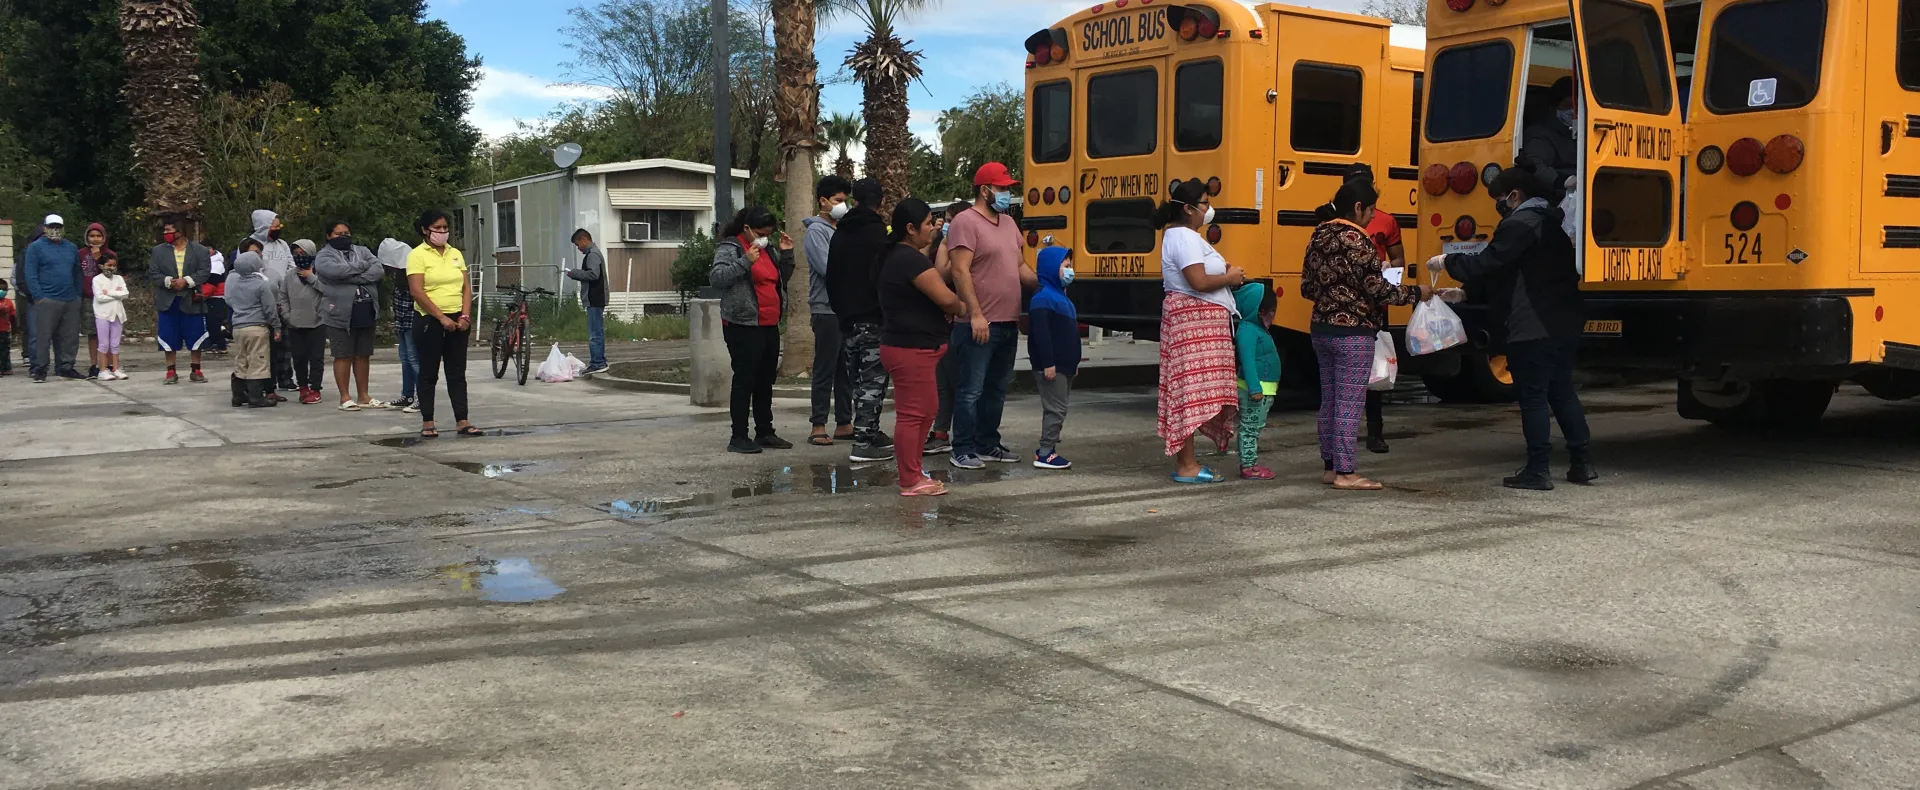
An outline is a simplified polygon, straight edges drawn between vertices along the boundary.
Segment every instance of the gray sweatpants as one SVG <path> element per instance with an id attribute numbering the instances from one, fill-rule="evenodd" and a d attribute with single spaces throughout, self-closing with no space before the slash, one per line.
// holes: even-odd
<path id="1" fill-rule="evenodd" d="M 34 374 L 57 373 L 74 369 L 81 330 L 82 305 L 79 299 L 67 301 L 43 300 L 34 305 L 33 321 L 35 321 L 30 360 L 30 366 Z M 50 371 L 48 367 L 50 346 L 55 366 Z"/>
<path id="2" fill-rule="evenodd" d="M 1043 410 L 1041 431 L 1038 449 L 1042 457 L 1051 454 L 1056 450 L 1060 440 L 1064 421 L 1067 416 L 1073 377 L 1060 373 L 1050 382 L 1042 371 L 1035 371 L 1034 375 Z"/>

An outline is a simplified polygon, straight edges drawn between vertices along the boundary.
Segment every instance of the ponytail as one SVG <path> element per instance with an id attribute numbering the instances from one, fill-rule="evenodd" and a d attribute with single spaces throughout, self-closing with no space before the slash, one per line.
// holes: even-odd
<path id="1" fill-rule="evenodd" d="M 1162 230 L 1179 222 L 1187 208 L 1197 206 L 1206 195 L 1205 180 L 1194 178 L 1183 181 L 1179 181 L 1170 189 L 1168 200 L 1162 202 L 1153 213 L 1152 220 L 1156 230 Z"/>
<path id="2" fill-rule="evenodd" d="M 898 244 L 904 242 L 910 228 L 924 224 L 931 215 L 931 208 L 923 200 L 909 197 L 896 204 L 892 214 L 891 229 L 887 237 L 889 244 Z"/>

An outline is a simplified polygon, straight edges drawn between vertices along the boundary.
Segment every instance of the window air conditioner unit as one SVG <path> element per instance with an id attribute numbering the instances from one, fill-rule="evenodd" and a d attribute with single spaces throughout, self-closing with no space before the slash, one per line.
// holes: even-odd
<path id="1" fill-rule="evenodd" d="M 627 242 L 645 242 L 653 240 L 651 223 L 643 222 L 625 222 L 623 226 L 622 239 Z"/>

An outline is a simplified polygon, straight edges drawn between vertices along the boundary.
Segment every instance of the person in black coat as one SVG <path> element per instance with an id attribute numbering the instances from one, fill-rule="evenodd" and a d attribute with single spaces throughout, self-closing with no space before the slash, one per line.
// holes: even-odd
<path id="1" fill-rule="evenodd" d="M 892 441 L 879 427 L 880 415 L 890 379 L 879 357 L 882 323 L 878 284 L 882 255 L 889 247 L 887 222 L 878 212 L 884 201 L 883 189 L 876 179 L 866 178 L 853 183 L 850 197 L 855 206 L 841 219 L 829 246 L 826 280 L 830 305 L 840 324 L 851 383 L 854 412 L 854 445 L 848 458 L 855 463 L 892 460 Z"/>
<path id="2" fill-rule="evenodd" d="M 1503 483 L 1510 488 L 1550 491 L 1551 422 L 1558 419 L 1572 463 L 1566 479 L 1582 485 L 1598 478 L 1590 457 L 1590 433 L 1572 374 L 1585 321 L 1573 243 L 1561 228 L 1562 212 L 1548 202 L 1555 174 L 1552 168 L 1517 165 L 1499 174 L 1489 188 L 1503 217 L 1484 251 L 1436 256 L 1428 262 L 1433 271 L 1444 271 L 1488 297 L 1493 317 L 1504 324 L 1506 352 L 1521 408 L 1528 455 L 1526 467 Z"/>

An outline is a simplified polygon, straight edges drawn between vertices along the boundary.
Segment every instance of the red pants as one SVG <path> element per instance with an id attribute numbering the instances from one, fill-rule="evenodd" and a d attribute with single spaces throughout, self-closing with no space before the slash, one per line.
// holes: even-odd
<path id="1" fill-rule="evenodd" d="M 939 409 L 939 395 L 936 379 L 938 363 L 947 351 L 946 347 L 927 349 L 900 347 L 882 345 L 879 350 L 882 364 L 893 381 L 896 423 L 894 452 L 899 476 L 899 485 L 904 489 L 919 485 L 925 478 L 922 465 L 922 455 L 928 435 Z"/>

